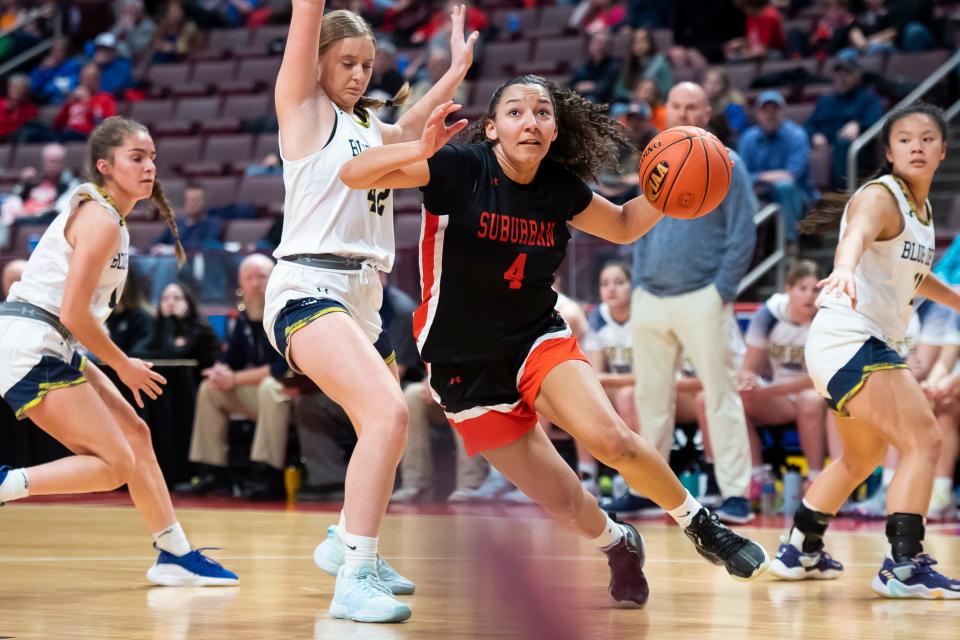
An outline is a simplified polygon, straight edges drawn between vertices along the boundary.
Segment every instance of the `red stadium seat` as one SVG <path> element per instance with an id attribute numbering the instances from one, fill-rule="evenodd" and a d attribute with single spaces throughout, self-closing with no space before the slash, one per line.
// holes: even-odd
<path id="1" fill-rule="evenodd" d="M 518 62 L 525 62 L 529 60 L 530 44 L 527 40 L 522 41 L 500 42 L 490 42 L 485 49 L 481 77 L 490 78 L 498 77 L 502 79 L 506 76 L 511 76 L 514 72 L 514 64 Z"/>
<path id="2" fill-rule="evenodd" d="M 266 218 L 244 219 L 235 219 L 227 221 L 223 236 L 223 243 L 234 242 L 244 245 L 255 243 L 261 240 L 274 223 L 274 218 Z"/>

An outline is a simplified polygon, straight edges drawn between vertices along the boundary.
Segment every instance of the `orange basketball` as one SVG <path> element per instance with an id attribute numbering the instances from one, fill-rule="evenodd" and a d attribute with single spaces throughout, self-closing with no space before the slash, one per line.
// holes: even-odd
<path id="1" fill-rule="evenodd" d="M 690 126 L 678 126 L 666 130 L 656 136 L 642 153 L 639 170 L 640 185 L 647 200 L 658 210 L 671 217 L 685 219 L 697 218 L 712 212 L 726 196 L 731 182 L 732 168 L 727 151 L 717 139 L 703 129 Z"/>

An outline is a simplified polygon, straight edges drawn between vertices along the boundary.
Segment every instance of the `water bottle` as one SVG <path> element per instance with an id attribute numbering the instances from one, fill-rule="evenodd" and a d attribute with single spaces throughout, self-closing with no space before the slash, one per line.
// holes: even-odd
<path id="1" fill-rule="evenodd" d="M 406 54 L 400 54 L 397 58 L 396 64 L 397 70 L 401 75 L 404 75 L 409 65 L 409 56 Z"/>
<path id="2" fill-rule="evenodd" d="M 518 13 L 515 12 L 511 12 L 508 17 L 508 33 L 512 36 L 517 35 L 520 30 L 520 19 Z"/>
<path id="3" fill-rule="evenodd" d="M 762 515 L 767 516 L 773 516 L 776 512 L 777 493 L 776 490 L 776 480 L 771 470 L 765 469 L 761 477 L 760 500 L 760 510 Z"/>
<path id="4" fill-rule="evenodd" d="M 700 489 L 700 474 L 699 469 L 692 467 L 682 472 L 679 478 L 681 484 L 685 487 L 692 497 L 696 498 L 699 497 Z"/>
<path id="5" fill-rule="evenodd" d="M 297 494 L 302 485 L 302 470 L 298 467 L 290 465 L 284 469 L 284 483 L 286 498 L 288 504 L 296 504 Z"/>
<path id="6" fill-rule="evenodd" d="M 28 254 L 31 254 L 37 246 L 40 240 L 41 236 L 38 234 L 30 234 L 28 237 L 28 242 L 27 246 L 28 250 Z"/>
<path id="7" fill-rule="evenodd" d="M 783 506 L 782 511 L 784 515 L 791 516 L 796 512 L 802 500 L 803 484 L 803 479 L 797 467 L 789 465 L 783 479 L 784 489 Z"/>

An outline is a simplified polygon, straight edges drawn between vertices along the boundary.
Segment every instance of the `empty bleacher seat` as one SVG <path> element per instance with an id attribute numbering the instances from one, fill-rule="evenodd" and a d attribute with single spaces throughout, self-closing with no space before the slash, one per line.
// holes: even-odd
<path id="1" fill-rule="evenodd" d="M 530 44 L 526 39 L 521 41 L 499 42 L 492 42 L 487 45 L 485 50 L 481 77 L 498 77 L 509 76 L 514 73 L 514 65 L 519 62 L 525 62 L 529 60 Z"/>
<path id="2" fill-rule="evenodd" d="M 177 137 L 163 138 L 156 141 L 157 157 L 156 161 L 158 172 L 162 176 L 173 170 L 177 170 L 181 165 L 199 161 L 201 157 L 202 138 L 195 136 L 188 137 Z"/>
<path id="3" fill-rule="evenodd" d="M 281 62 L 281 58 L 277 56 L 272 57 L 259 57 L 245 59 L 240 61 L 236 74 L 236 79 L 241 80 L 250 80 L 262 83 L 270 87 L 274 86 L 278 74 Z"/>
<path id="4" fill-rule="evenodd" d="M 11 168 L 20 169 L 27 167 L 34 167 L 39 169 L 41 165 L 42 150 L 46 143 L 38 143 L 36 144 L 21 144 L 17 145 L 14 156 L 11 162 Z"/>
<path id="5" fill-rule="evenodd" d="M 223 243 L 235 242 L 245 245 L 260 241 L 271 227 L 275 219 L 267 217 L 268 218 L 242 219 L 234 219 L 226 222 L 223 238 Z"/>
<path id="6" fill-rule="evenodd" d="M 553 6 L 546 6 L 541 9 L 539 22 L 534 32 L 537 37 L 543 37 L 560 36 L 567 32 L 570 18 L 574 10 L 574 6 L 570 5 L 555 5 Z"/>
<path id="7" fill-rule="evenodd" d="M 245 28 L 236 28 L 234 29 L 214 29 L 210 31 L 208 43 L 208 50 L 212 52 L 222 52 L 220 53 L 232 52 L 247 47 L 250 43 L 250 31 Z"/>
<path id="8" fill-rule="evenodd" d="M 282 206 L 284 199 L 284 192 L 283 177 L 279 175 L 255 175 L 251 176 L 244 176 L 241 180 L 239 192 L 235 197 L 236 202 L 270 209 Z"/>
<path id="9" fill-rule="evenodd" d="M 221 207 L 239 202 L 237 195 L 237 190 L 238 178 L 231 176 L 226 177 L 210 177 L 197 179 L 194 183 L 204 189 L 206 197 L 206 203 L 209 208 Z"/>
<path id="10" fill-rule="evenodd" d="M 218 61 L 201 61 L 193 63 L 191 81 L 195 83 L 201 83 L 209 85 L 222 81 L 233 80 L 235 76 L 237 67 L 236 61 L 232 60 Z"/>
<path id="11" fill-rule="evenodd" d="M 254 139 L 254 134 L 233 134 L 235 135 L 212 136 L 207 139 L 203 162 L 226 164 L 245 161 L 252 158 Z"/>
<path id="12" fill-rule="evenodd" d="M 192 122 L 200 122 L 213 119 L 219 117 L 221 99 L 218 95 L 213 97 L 185 98 L 178 100 L 174 115 L 174 120 Z"/>
<path id="13" fill-rule="evenodd" d="M 534 45 L 532 60 L 539 62 L 555 62 L 559 64 L 559 68 L 568 71 L 582 62 L 585 39 L 579 35 L 558 38 L 540 39 Z"/>
<path id="14" fill-rule="evenodd" d="M 950 54 L 948 50 L 941 49 L 919 53 L 893 53 L 887 58 L 885 74 L 890 80 L 918 83 L 931 74 L 946 61 Z"/>
<path id="15" fill-rule="evenodd" d="M 148 126 L 158 122 L 170 120 L 173 115 L 174 101 L 169 99 L 161 99 L 157 100 L 146 100 L 135 102 L 131 104 L 128 113 L 129 117 Z"/>
<path id="16" fill-rule="evenodd" d="M 187 83 L 189 79 L 190 69 L 190 65 L 186 63 L 176 63 L 174 64 L 154 64 L 147 71 L 146 78 L 155 90 L 166 91 Z"/>
<path id="17" fill-rule="evenodd" d="M 421 216 L 412 214 L 398 215 L 394 217 L 394 226 L 396 249 L 399 250 L 418 246 L 420 240 L 421 230 Z"/>
<path id="18" fill-rule="evenodd" d="M 265 116 L 271 113 L 273 103 L 272 96 L 268 93 L 262 93 L 251 95 L 230 95 L 225 98 L 221 115 L 224 117 L 235 117 L 245 120 L 249 120 Z"/>
<path id="19" fill-rule="evenodd" d="M 164 232 L 167 228 L 167 224 L 163 221 L 147 220 L 136 220 L 129 222 L 128 227 L 130 238 L 130 246 L 134 248 L 140 253 L 148 253 L 150 248 L 153 244 Z"/>

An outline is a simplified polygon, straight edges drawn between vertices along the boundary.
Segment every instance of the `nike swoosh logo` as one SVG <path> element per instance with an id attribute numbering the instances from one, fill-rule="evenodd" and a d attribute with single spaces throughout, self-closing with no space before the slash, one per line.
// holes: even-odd
<path id="1" fill-rule="evenodd" d="M 353 551 L 356 551 L 357 547 L 356 546 L 352 546 L 346 543 L 344 543 L 347 548 Z"/>
<path id="2" fill-rule="evenodd" d="M 693 512 L 691 511 L 687 511 L 687 512 L 681 515 L 680 517 L 683 518 L 688 516 Z"/>

